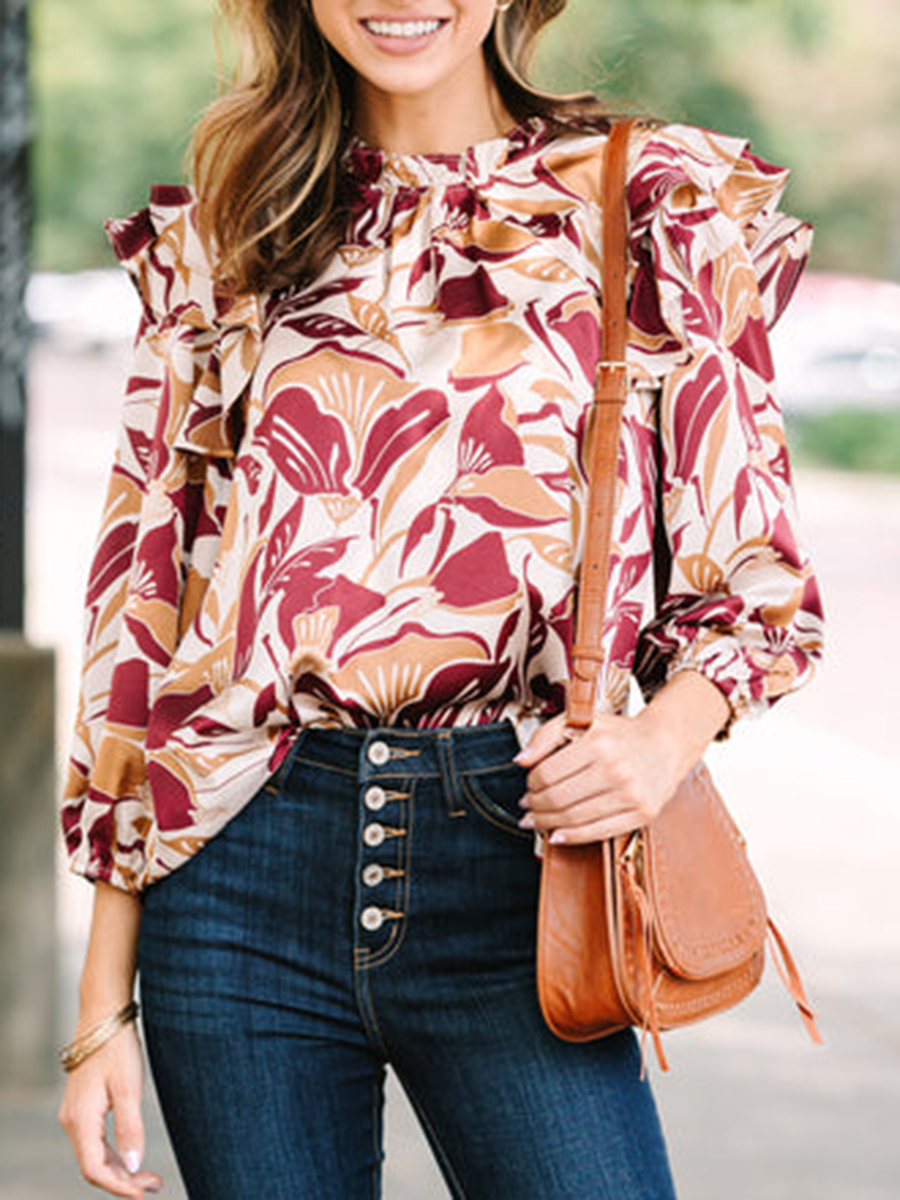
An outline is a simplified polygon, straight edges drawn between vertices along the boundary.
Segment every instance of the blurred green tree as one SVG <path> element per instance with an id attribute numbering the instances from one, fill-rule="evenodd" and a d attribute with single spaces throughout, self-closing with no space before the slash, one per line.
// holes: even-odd
<path id="1" fill-rule="evenodd" d="M 617 104 L 672 120 L 687 121 L 750 137 L 758 153 L 794 168 L 789 207 L 814 221 L 817 232 L 815 259 L 816 266 L 900 279 L 900 21 L 898 0 L 726 0 L 571 0 L 567 14 L 551 32 L 549 48 L 542 61 L 544 78 L 559 89 L 591 87 Z"/>
<path id="2" fill-rule="evenodd" d="M 65 270 L 110 263 L 101 221 L 108 215 L 122 215 L 143 205 L 151 181 L 179 181 L 192 120 L 217 91 L 216 52 L 210 30 L 214 0 L 155 0 L 151 5 L 128 0 L 33 0 L 34 79 L 38 128 L 34 165 L 37 219 L 35 257 L 38 268 Z"/>
<path id="3" fill-rule="evenodd" d="M 816 265 L 900 278 L 900 19 L 898 0 L 671 0 L 570 0 L 569 10 L 553 28 L 538 64 L 540 81 L 565 91 L 592 86 L 615 105 L 750 136 L 757 152 L 795 168 L 789 207 L 813 219 L 817 226 Z M 217 92 L 216 52 L 210 30 L 214 0 L 157 0 L 150 6 L 127 0 L 34 0 L 39 138 L 36 157 L 38 210 L 37 265 L 64 270 L 109 261 L 100 226 L 104 215 L 124 213 L 140 205 L 152 180 L 179 180 L 192 118 Z"/>

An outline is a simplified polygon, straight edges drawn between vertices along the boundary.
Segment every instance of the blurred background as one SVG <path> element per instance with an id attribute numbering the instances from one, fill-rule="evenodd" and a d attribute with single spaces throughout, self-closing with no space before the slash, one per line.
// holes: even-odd
<path id="1" fill-rule="evenodd" d="M 560 91 L 591 87 L 618 106 L 748 136 L 759 154 L 794 170 L 788 205 L 816 225 L 815 275 L 807 277 L 792 316 L 791 339 L 781 338 L 783 390 L 799 455 L 831 466 L 900 470 L 900 293 L 865 281 L 900 279 L 900 6 L 893 0 L 641 0 L 570 0 L 567 12 L 551 27 L 536 68 L 540 81 Z M 33 157 L 36 198 L 34 268 L 42 274 L 31 294 L 39 328 L 103 342 L 123 331 L 127 317 L 108 278 L 72 281 L 67 274 L 111 266 L 102 221 L 143 207 L 150 181 L 180 181 L 192 119 L 214 96 L 230 50 L 226 32 L 212 36 L 213 0 L 156 0 L 151 6 L 114 0 L 32 0 L 33 69 L 38 136 Z M 833 274 L 857 276 L 853 287 Z M 72 303 L 73 286 L 83 302 Z"/>
<path id="2" fill-rule="evenodd" d="M 749 136 L 757 153 L 794 169 L 785 207 L 817 225 L 813 266 L 773 338 L 796 473 L 802 532 L 819 570 L 829 619 L 828 658 L 813 686 L 710 752 L 711 766 L 750 842 L 752 856 L 822 1014 L 826 1048 L 812 1049 L 769 969 L 765 985 L 739 1010 L 669 1039 L 672 1075 L 656 1081 L 682 1200 L 895 1200 L 900 1193 L 900 905 L 895 881 L 900 873 L 899 639 L 889 632 L 900 603 L 900 5 L 894 0 L 574 0 L 549 33 L 534 72 L 541 83 L 562 90 L 594 88 L 615 106 Z M 83 589 L 108 468 L 138 305 L 106 246 L 101 222 L 143 206 L 151 181 L 179 182 L 192 118 L 215 95 L 228 41 L 213 36 L 213 0 L 0 0 L 4 24 L 27 8 L 35 140 L 31 154 L 34 207 L 28 311 L 25 635 L 41 662 L 55 661 L 53 704 L 26 725 L 32 760 L 62 769 L 76 684 Z M 53 1074 L 52 1045 L 70 1036 L 91 891 L 53 859 L 52 779 L 43 798 L 1 764 L 0 785 L 0 1198 L 38 1200 L 86 1195 L 55 1119 L 60 1084 Z M 398 1088 L 391 1085 L 386 1200 L 425 1200 L 447 1196 Z M 4 721 L 14 722 L 31 662 L 14 652 L 2 675 Z M 164 1169 L 169 1197 L 183 1197 L 151 1097 L 149 1163 Z M 10 59 L 3 55 L 1 130 L 10 134 Z M 3 330 L 16 323 L 4 297 Z"/>

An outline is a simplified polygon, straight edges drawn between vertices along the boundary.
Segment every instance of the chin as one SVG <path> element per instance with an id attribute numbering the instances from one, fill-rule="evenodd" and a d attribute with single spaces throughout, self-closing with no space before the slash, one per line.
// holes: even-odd
<path id="1" fill-rule="evenodd" d="M 409 97 L 433 91 L 441 87 L 444 79 L 433 63 L 375 64 L 361 62 L 352 64 L 356 75 L 369 87 L 385 95 Z"/>

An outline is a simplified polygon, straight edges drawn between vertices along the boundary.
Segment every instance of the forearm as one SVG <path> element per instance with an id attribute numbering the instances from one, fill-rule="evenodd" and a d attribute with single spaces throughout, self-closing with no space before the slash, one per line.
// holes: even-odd
<path id="1" fill-rule="evenodd" d="M 87 950 L 79 988 L 80 1006 L 79 1027 L 92 1025 L 120 1008 L 132 998 L 136 970 L 138 937 L 141 917 L 141 904 L 137 897 L 104 883 L 96 883 L 93 913 Z"/>
<path id="2" fill-rule="evenodd" d="M 665 745 L 677 780 L 683 779 L 700 760 L 709 744 L 727 724 L 730 716 L 729 704 L 721 690 L 701 673 L 693 670 L 683 670 L 673 675 L 636 719 L 640 722 L 651 735 L 657 737 Z"/>

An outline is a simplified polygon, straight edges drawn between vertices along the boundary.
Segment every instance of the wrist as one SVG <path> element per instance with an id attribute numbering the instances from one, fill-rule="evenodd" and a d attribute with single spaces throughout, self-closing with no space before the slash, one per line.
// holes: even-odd
<path id="1" fill-rule="evenodd" d="M 702 749 L 698 751 L 687 743 L 677 723 L 672 721 L 662 706 L 647 705 L 635 718 L 652 748 L 652 757 L 658 771 L 668 785 L 665 791 L 673 792 L 702 756 Z"/>
<path id="2" fill-rule="evenodd" d="M 674 675 L 637 717 L 655 743 L 663 763 L 668 765 L 673 785 L 677 786 L 699 762 L 713 738 L 726 722 L 729 712 L 728 702 L 717 686 L 697 671 L 685 670 Z"/>
<path id="3" fill-rule="evenodd" d="M 133 989 L 116 990 L 111 988 L 97 991 L 79 991 L 79 1010 L 73 1036 L 80 1036 L 83 1032 L 122 1010 L 133 999 Z"/>
<path id="4" fill-rule="evenodd" d="M 90 1026 L 78 1027 L 72 1040 L 59 1051 L 58 1057 L 61 1064 L 67 1073 L 76 1069 L 89 1058 L 101 1050 L 124 1030 L 129 1027 L 137 1020 L 139 1009 L 137 1002 L 131 1001 Z"/>
<path id="5" fill-rule="evenodd" d="M 93 1023 L 106 1017 L 131 1001 L 134 995 L 135 975 L 128 969 L 105 968 L 99 971 L 91 964 L 87 964 L 83 970 L 78 989 L 79 1005 L 79 1025 Z"/>

